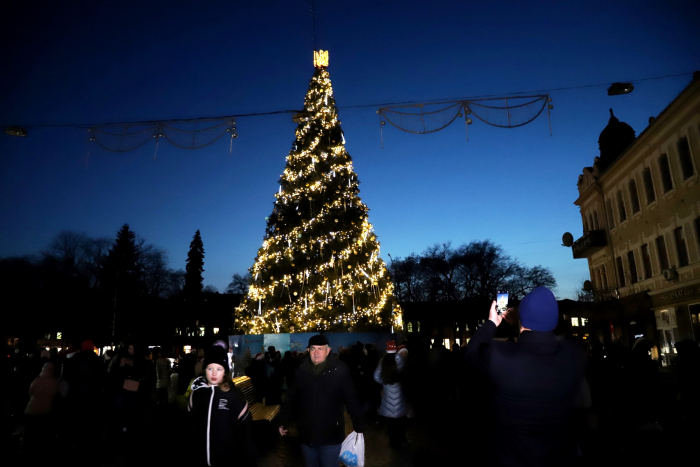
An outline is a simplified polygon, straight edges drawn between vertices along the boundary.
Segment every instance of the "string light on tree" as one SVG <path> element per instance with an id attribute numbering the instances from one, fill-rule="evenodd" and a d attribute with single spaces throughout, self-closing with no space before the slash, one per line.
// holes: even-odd
<path id="1" fill-rule="evenodd" d="M 353 169 L 352 160 L 346 149 L 328 71 L 328 51 L 314 51 L 315 71 L 306 94 L 303 111 L 296 113 L 293 120 L 298 123 L 292 148 L 286 158 L 286 167 L 280 178 L 272 213 L 267 219 L 266 234 L 250 272 L 253 279 L 247 296 L 237 311 L 239 325 L 249 334 L 295 331 L 385 329 L 402 327 L 401 309 L 393 299 L 393 286 L 385 264 L 379 256 L 380 244 L 368 219 L 368 210 L 359 197 L 359 181 Z"/>

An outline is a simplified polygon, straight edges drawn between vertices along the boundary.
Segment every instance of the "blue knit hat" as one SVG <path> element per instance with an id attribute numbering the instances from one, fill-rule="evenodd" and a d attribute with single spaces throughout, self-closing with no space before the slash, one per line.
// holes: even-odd
<path id="1" fill-rule="evenodd" d="M 537 331 L 550 332 L 554 330 L 558 322 L 559 317 L 558 304 L 551 290 L 544 286 L 539 286 L 524 297 L 519 306 L 519 313 L 522 326 L 533 331 Z"/>

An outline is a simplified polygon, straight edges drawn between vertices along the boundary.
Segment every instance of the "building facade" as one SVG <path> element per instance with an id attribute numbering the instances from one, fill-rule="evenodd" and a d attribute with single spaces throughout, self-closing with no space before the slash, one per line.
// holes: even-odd
<path id="1" fill-rule="evenodd" d="M 635 137 L 634 130 L 611 114 L 610 122 L 599 137 L 600 157 L 596 157 L 593 166 L 584 168 L 578 180 L 579 197 L 574 204 L 580 207 L 584 235 L 572 244 L 573 258 L 585 258 L 588 262 L 598 324 L 595 339 L 626 339 L 631 346 L 637 337 L 646 337 L 653 345 L 652 356 L 666 366 L 672 365 L 675 355 L 674 344 L 684 337 L 700 338 L 700 188 L 698 181 L 700 169 L 700 73 L 696 72 L 691 83 L 656 117 L 650 118 L 648 127 Z"/>

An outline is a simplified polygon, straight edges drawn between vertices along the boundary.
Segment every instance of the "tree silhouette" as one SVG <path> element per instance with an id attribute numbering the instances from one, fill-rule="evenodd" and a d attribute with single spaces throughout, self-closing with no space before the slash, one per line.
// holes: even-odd
<path id="1" fill-rule="evenodd" d="M 202 274 L 204 270 L 204 248 L 199 229 L 197 230 L 190 244 L 186 262 L 186 270 L 184 290 L 184 296 L 191 298 L 201 295 L 203 288 L 203 278 Z"/>
<path id="2" fill-rule="evenodd" d="M 247 294 L 249 289 L 249 285 L 252 279 L 249 273 L 244 276 L 236 273 L 232 277 L 232 281 L 228 285 L 225 293 L 230 294 Z"/>
<path id="3" fill-rule="evenodd" d="M 139 262 L 140 256 L 140 249 L 137 243 L 135 234 L 130 228 L 128 224 L 124 224 L 118 232 L 113 246 L 108 250 L 106 259 L 100 274 L 103 293 L 116 302 L 115 306 L 119 306 L 119 302 L 127 303 L 139 298 L 142 292 L 141 271 Z"/>
<path id="4" fill-rule="evenodd" d="M 502 290 L 510 292 L 513 297 L 522 297 L 538 286 L 543 285 L 552 288 L 556 287 L 556 281 L 549 269 L 539 265 L 532 267 L 525 266 L 505 253 L 502 247 L 488 240 L 471 242 L 454 249 L 450 243 L 437 244 L 429 247 L 420 255 L 412 254 L 404 259 L 398 257 L 391 263 L 397 299 L 403 302 L 426 301 L 456 301 L 474 297 L 494 298 L 497 291 Z"/>

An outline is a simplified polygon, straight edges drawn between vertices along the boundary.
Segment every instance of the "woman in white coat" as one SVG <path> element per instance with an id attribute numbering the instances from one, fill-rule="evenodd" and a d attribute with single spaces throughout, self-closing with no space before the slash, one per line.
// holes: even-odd
<path id="1" fill-rule="evenodd" d="M 379 363 L 374 373 L 374 380 L 378 383 L 383 385 L 383 392 L 379 412 L 380 416 L 386 417 L 390 446 L 399 449 L 406 440 L 406 416 L 408 412 L 408 405 L 402 384 L 402 376 L 405 364 L 403 357 L 397 354 L 395 341 L 388 341 L 386 348 L 386 353 Z"/>

